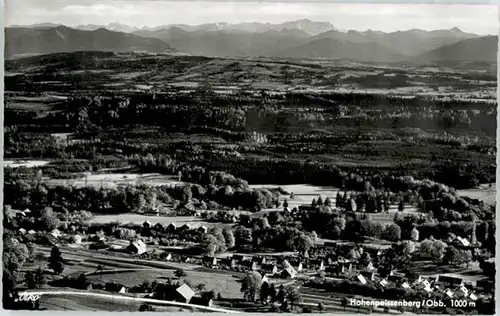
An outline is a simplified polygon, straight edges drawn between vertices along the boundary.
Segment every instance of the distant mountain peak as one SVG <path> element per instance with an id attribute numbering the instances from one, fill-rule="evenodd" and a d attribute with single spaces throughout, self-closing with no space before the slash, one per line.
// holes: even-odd
<path id="1" fill-rule="evenodd" d="M 138 30 L 138 28 L 134 26 L 130 26 L 119 22 L 113 22 L 111 23 L 110 23 L 106 26 L 102 26 L 105 28 L 109 30 L 123 32 L 130 33 Z"/>
<path id="2" fill-rule="evenodd" d="M 449 30 L 457 33 L 464 33 L 461 29 L 457 27 L 454 27 Z"/>
<path id="3" fill-rule="evenodd" d="M 48 23 L 40 23 L 29 25 L 12 25 L 6 27 L 17 28 L 52 28 L 57 27 L 63 25 L 61 24 L 52 23 L 46 22 Z"/>
<path id="4" fill-rule="evenodd" d="M 107 25 L 114 26 L 128 26 L 119 22 L 115 22 L 117 21 L 113 22 L 112 22 Z"/>
<path id="5" fill-rule="evenodd" d="M 326 32 L 326 31 L 335 30 L 334 26 L 328 22 L 316 22 L 306 18 L 307 19 L 301 19 L 293 21 L 282 23 L 281 26 L 286 29 L 290 29 L 291 28 L 300 30 L 305 32 L 313 36 Z"/>
<path id="6" fill-rule="evenodd" d="M 216 27 L 220 29 L 226 29 L 228 25 L 228 23 L 226 22 L 219 22 L 215 23 Z"/>

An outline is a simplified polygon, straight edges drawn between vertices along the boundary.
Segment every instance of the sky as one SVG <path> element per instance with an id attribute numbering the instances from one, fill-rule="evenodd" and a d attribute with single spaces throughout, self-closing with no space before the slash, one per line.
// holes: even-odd
<path id="1" fill-rule="evenodd" d="M 115 21 L 132 26 L 154 26 L 170 24 L 188 24 L 192 25 L 219 22 L 237 23 L 242 22 L 263 22 L 280 23 L 305 18 L 315 21 L 330 22 L 338 29 L 363 31 L 368 29 L 388 32 L 416 28 L 426 30 L 459 28 L 464 31 L 484 35 L 488 34 L 497 35 L 499 27 L 499 18 L 497 6 L 481 5 L 384 4 L 367 4 L 287 1 L 283 2 L 196 1 L 130 0 L 5 0 L 5 25 L 25 25 L 49 22 L 75 26 L 81 24 L 89 24 L 106 25 Z"/>

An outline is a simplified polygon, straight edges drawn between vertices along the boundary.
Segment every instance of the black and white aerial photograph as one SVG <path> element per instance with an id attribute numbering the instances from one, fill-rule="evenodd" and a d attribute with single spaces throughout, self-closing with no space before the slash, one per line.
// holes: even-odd
<path id="1" fill-rule="evenodd" d="M 440 314 L 495 315 L 496 177 L 498 7 L 487 5 L 397 4 L 278 1 L 54 0 L 5 0 L 3 143 L 3 308 L 7 310 L 133 312 L 374 314 L 393 315 Z"/>

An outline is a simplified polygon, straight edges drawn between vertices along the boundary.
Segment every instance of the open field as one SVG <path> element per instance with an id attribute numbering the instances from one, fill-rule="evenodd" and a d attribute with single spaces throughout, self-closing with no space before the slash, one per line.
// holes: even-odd
<path id="1" fill-rule="evenodd" d="M 479 266 L 477 262 L 470 263 L 468 267 L 458 267 L 450 265 L 446 265 L 437 263 L 430 261 L 417 260 L 417 261 L 412 262 L 411 268 L 415 273 L 419 273 L 422 275 L 430 277 L 435 277 L 439 275 L 443 275 L 462 278 L 465 282 L 471 282 L 475 283 L 479 280 L 486 278 Z"/>
<path id="2" fill-rule="evenodd" d="M 123 254 L 120 257 L 120 253 L 102 251 L 101 253 L 94 250 L 75 249 L 67 246 L 59 246 L 60 249 L 63 256 L 77 261 L 74 270 L 78 272 L 81 272 L 78 267 L 79 261 L 85 262 L 96 263 L 115 268 L 136 269 L 144 268 L 167 269 L 167 270 L 181 268 L 185 270 L 192 270 L 200 267 L 192 264 L 165 261 L 140 259 Z M 37 252 L 42 253 L 46 256 L 50 255 L 51 248 L 47 247 L 38 247 Z M 85 268 L 82 270 L 86 271 L 89 269 Z M 89 266 L 85 264 L 84 266 Z"/>
<path id="3" fill-rule="evenodd" d="M 131 258 L 123 258 L 107 255 L 102 255 L 96 254 L 92 256 L 92 251 L 79 251 L 68 252 L 63 249 L 63 257 L 67 260 L 76 260 L 77 262 L 66 266 L 63 275 L 77 275 L 81 273 L 88 273 L 88 279 L 97 282 L 116 282 L 129 287 L 141 284 L 144 280 L 162 282 L 166 282 L 167 278 L 178 279 L 174 276 L 175 266 L 184 268 L 187 276 L 181 278 L 194 286 L 200 283 L 204 283 L 209 290 L 213 289 L 224 298 L 241 298 L 239 279 L 240 275 L 235 277 L 231 272 L 225 271 L 213 271 L 207 272 L 194 269 L 189 269 L 193 265 L 178 263 L 162 262 L 166 267 L 154 267 L 142 264 L 140 260 L 135 260 Z M 97 269 L 97 264 L 103 264 L 109 272 L 101 274 L 93 274 Z M 33 266 L 33 268 L 47 266 L 47 261 L 38 259 Z M 42 251 L 48 255 L 48 251 Z"/>
<path id="4" fill-rule="evenodd" d="M 366 240 L 368 241 L 355 243 L 358 245 L 362 247 L 366 247 L 377 248 L 382 250 L 391 248 L 392 244 L 391 242 L 383 241 L 372 241 Z M 339 245 L 353 245 L 354 243 L 350 241 L 337 240 L 333 240 L 321 238 L 319 238 L 315 241 L 317 245 L 323 245 L 326 243 L 331 243 Z"/>
<path id="5" fill-rule="evenodd" d="M 480 185 L 480 187 L 476 189 L 457 190 L 457 193 L 462 196 L 466 196 L 472 198 L 481 200 L 490 205 L 495 205 L 496 203 L 496 185 L 497 184 L 493 183 L 490 188 L 488 184 L 486 184 Z"/>
<path id="6" fill-rule="evenodd" d="M 49 113 L 53 113 L 57 111 L 59 106 L 68 98 L 64 96 L 50 95 L 47 96 L 42 96 L 30 97 L 18 96 L 12 97 L 6 106 L 8 109 L 16 111 L 37 113 L 39 115 L 43 116 Z"/>
<path id="7" fill-rule="evenodd" d="M 241 298 L 240 288 L 241 286 L 237 278 L 233 277 L 230 272 L 215 272 L 211 273 L 205 272 L 193 271 L 186 271 L 187 276 L 181 278 L 194 286 L 201 283 L 206 285 L 207 290 L 213 289 L 223 297 L 226 298 Z M 174 275 L 174 270 L 155 270 L 138 270 L 133 272 L 129 272 L 109 274 L 90 276 L 89 279 L 94 281 L 115 282 L 129 286 L 139 285 L 141 283 L 145 280 L 151 281 L 156 280 L 159 282 L 164 282 L 169 278 L 174 280 L 177 279 Z"/>
<path id="8" fill-rule="evenodd" d="M 4 160 L 4 166 L 7 167 L 14 168 L 23 167 L 32 168 L 46 165 L 50 163 L 50 161 L 44 160 Z"/>
<path id="9" fill-rule="evenodd" d="M 156 306 L 160 305 L 162 308 L 157 311 L 163 311 L 163 307 L 176 307 L 178 311 L 205 311 L 230 312 L 227 310 L 183 303 L 171 301 L 165 301 L 141 297 L 136 297 L 128 294 L 122 295 L 112 294 L 100 291 L 95 292 L 77 291 L 69 289 L 62 290 L 53 290 L 43 289 L 45 290 L 33 291 L 27 291 L 27 293 L 39 294 L 43 297 L 62 297 L 66 298 L 73 297 L 77 297 L 90 298 L 89 302 L 94 303 L 97 301 L 116 303 L 114 302 L 124 302 L 133 303 L 129 306 L 139 307 L 134 305 L 146 303 Z M 67 302 L 63 302 L 64 306 L 61 307 L 67 308 Z M 171 311 L 173 309 L 169 308 L 167 310 Z"/>
<path id="10" fill-rule="evenodd" d="M 173 176 L 163 175 L 156 173 L 145 174 L 129 173 L 107 173 L 103 174 L 89 174 L 79 178 L 71 179 L 51 179 L 47 180 L 47 184 L 52 185 L 70 185 L 79 187 L 83 186 L 108 187 L 115 187 L 119 185 L 142 185 L 144 184 L 152 186 L 166 185 L 170 185 L 174 186 L 180 184 Z"/>
<path id="11" fill-rule="evenodd" d="M 141 304 L 127 301 L 114 301 L 107 299 L 91 297 L 65 296 L 64 295 L 58 296 L 54 296 L 42 296 L 40 300 L 40 310 L 45 310 L 43 309 L 59 311 L 89 311 L 122 312 L 138 312 Z M 162 307 L 166 310 L 161 309 L 161 311 L 172 312 L 179 312 L 179 307 Z"/>

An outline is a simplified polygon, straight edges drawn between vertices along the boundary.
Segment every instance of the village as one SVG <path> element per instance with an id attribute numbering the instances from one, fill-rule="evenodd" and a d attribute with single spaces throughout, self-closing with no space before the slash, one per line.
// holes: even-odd
<path id="1" fill-rule="evenodd" d="M 148 220 L 141 225 L 110 223 L 76 227 L 72 226 L 65 231 L 54 229 L 47 233 L 19 228 L 17 234 L 24 241 L 36 245 L 37 260 L 50 260 L 55 251 L 59 253 L 66 268 L 86 266 L 89 271 L 71 273 L 48 282 L 53 287 L 63 287 L 115 293 L 122 295 L 186 303 L 194 306 L 219 307 L 244 311 L 249 307 L 235 299 L 267 306 L 272 309 L 291 310 L 301 307 L 306 310 L 326 311 L 331 310 L 360 310 L 359 306 L 349 306 L 349 298 L 407 300 L 436 299 L 446 302 L 447 308 L 452 308 L 452 300 L 465 300 L 470 308 L 491 299 L 492 279 L 485 277 L 473 280 L 456 273 L 415 272 L 410 267 L 394 263 L 400 261 L 428 263 L 433 254 L 425 255 L 422 247 L 430 247 L 442 241 L 432 239 L 419 240 L 419 231 L 414 227 L 408 240 L 382 243 L 365 240 L 350 241 L 340 240 L 324 240 L 312 235 L 313 243 L 297 251 L 278 251 L 268 254 L 266 248 L 246 253 L 236 250 L 235 244 L 245 235 L 241 226 L 236 230 L 224 229 L 224 234 L 232 234 L 225 252 L 215 253 L 202 248 L 207 234 L 220 235 L 223 230 L 213 226 L 183 224 L 179 227 L 173 221 L 169 225 Z M 291 209 L 285 201 L 283 208 L 262 216 L 220 215 L 226 212 L 197 211 L 194 215 L 203 218 L 210 217 L 239 226 L 245 222 L 259 222 L 266 221 L 279 213 L 284 215 L 286 221 L 299 220 L 306 213 L 310 215 L 320 211 L 319 205 L 300 205 Z M 239 295 L 226 299 L 218 288 L 210 288 L 210 284 L 197 284 L 181 279 L 195 269 L 215 277 L 225 274 L 234 278 Z M 134 272 L 139 266 L 143 269 L 173 269 L 174 276 L 161 286 L 161 281 L 153 278 L 138 284 L 124 284 L 117 281 L 106 281 L 109 275 Z M 481 252 L 473 230 L 470 239 L 457 236 L 446 241 L 458 251 L 467 251 L 477 255 L 459 263 L 468 266 L 495 266 L 492 260 L 477 259 Z M 360 307 L 365 310 L 373 312 L 389 312 L 387 308 Z M 17 219 L 29 216 L 30 210 L 16 212 Z M 397 311 L 421 312 L 414 307 L 406 308 L 398 307 Z M 164 239 L 176 241 L 172 246 L 165 245 Z M 429 253 L 440 251 L 437 246 L 424 252 Z M 153 307 L 147 304 L 140 308 L 148 310 Z M 319 197 L 313 204 L 323 200 Z M 366 219 L 366 214 L 357 214 Z M 442 257 L 447 256 L 442 248 Z M 96 268 L 90 270 L 93 263 Z"/>

